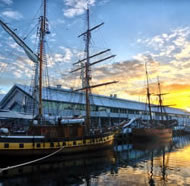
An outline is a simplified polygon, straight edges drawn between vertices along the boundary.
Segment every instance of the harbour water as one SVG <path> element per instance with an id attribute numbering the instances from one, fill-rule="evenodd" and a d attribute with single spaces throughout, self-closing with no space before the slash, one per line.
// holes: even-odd
<path id="1" fill-rule="evenodd" d="M 95 152 L 88 154 L 84 154 L 73 156 L 57 156 L 42 162 L 25 166 L 19 168 L 11 169 L 0 174 L 0 186 L 37 185 L 43 186 L 76 185 L 110 185 L 153 185 L 190 185 L 190 136 L 182 136 L 180 137 L 174 137 L 171 141 L 155 143 L 148 142 L 144 143 L 131 143 L 123 142 L 115 145 L 113 149 L 106 150 L 99 152 Z M 1 167 L 10 166 L 20 162 L 17 160 L 6 160 L 1 158 L 0 165 Z M 22 162 L 27 160 L 18 160 Z"/>

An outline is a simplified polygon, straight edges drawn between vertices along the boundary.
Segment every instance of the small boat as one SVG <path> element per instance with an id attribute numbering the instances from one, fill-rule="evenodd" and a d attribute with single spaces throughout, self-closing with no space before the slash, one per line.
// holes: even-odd
<path id="1" fill-rule="evenodd" d="M 99 25 L 90 29 L 89 24 L 89 9 L 87 9 L 87 31 L 79 36 L 83 36 L 86 43 L 86 58 L 77 62 L 83 66 L 86 76 L 84 76 L 85 85 L 80 91 L 84 90 L 86 94 L 86 114 L 85 118 L 74 117 L 70 118 L 63 118 L 60 116 L 55 116 L 55 123 L 52 125 L 49 118 L 44 116 L 43 109 L 42 97 L 43 83 L 42 78 L 43 66 L 45 58 L 44 47 L 45 41 L 45 37 L 49 32 L 48 27 L 48 22 L 46 16 L 46 0 L 43 0 L 43 14 L 44 15 L 40 16 L 39 53 L 35 54 L 25 43 L 22 39 L 20 39 L 14 31 L 9 28 L 1 19 L 0 24 L 7 33 L 14 39 L 16 43 L 22 47 L 29 58 L 36 64 L 33 99 L 35 100 L 36 106 L 38 112 L 33 118 L 31 124 L 25 132 L 25 134 L 16 133 L 16 131 L 10 133 L 6 128 L 2 128 L 0 138 L 0 156 L 23 156 L 46 155 L 53 152 L 58 151 L 60 153 L 71 154 L 81 152 L 87 152 L 93 150 L 98 150 L 103 148 L 112 147 L 114 138 L 114 133 L 111 131 L 106 131 L 106 132 L 101 129 L 96 131 L 92 129 L 90 113 L 90 102 L 89 95 L 92 88 L 99 86 L 107 85 L 112 83 L 116 83 L 115 81 L 101 84 L 93 86 L 90 86 L 90 79 L 89 75 L 90 67 L 99 62 L 90 63 L 90 58 L 101 54 L 107 51 L 100 52 L 92 56 L 89 55 L 89 47 L 91 31 L 92 31 L 102 25 L 102 24 Z M 115 56 L 111 56 L 104 59 L 100 61 L 102 61 L 110 58 Z"/>

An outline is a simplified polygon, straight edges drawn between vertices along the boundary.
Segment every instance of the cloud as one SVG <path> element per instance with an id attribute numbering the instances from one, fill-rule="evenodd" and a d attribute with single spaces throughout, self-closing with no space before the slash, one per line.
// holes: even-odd
<path id="1" fill-rule="evenodd" d="M 34 67 L 34 63 L 26 57 L 24 56 L 19 55 L 16 59 L 9 60 L 8 62 L 2 62 L 2 59 L 0 62 L 0 67 L 1 75 L 0 82 L 1 86 L 5 85 L 6 86 L 11 86 L 15 83 L 28 84 L 30 83 L 33 75 L 34 75 L 34 70 L 33 72 Z"/>
<path id="2" fill-rule="evenodd" d="M 152 47 L 152 49 L 159 52 L 161 51 L 165 53 L 166 49 L 171 50 L 171 47 L 180 48 L 184 46 L 188 40 L 190 36 L 190 28 L 188 27 L 184 27 L 186 28 L 178 28 L 171 31 L 167 33 L 163 33 L 159 35 L 155 35 L 154 37 L 150 38 L 141 38 L 137 39 L 137 43 L 140 43 L 145 44 L 149 47 Z M 166 53 L 168 53 L 167 51 Z"/>
<path id="3" fill-rule="evenodd" d="M 0 64 L 0 68 L 1 74 L 4 70 L 5 72 L 5 70 L 8 65 L 5 63 L 1 61 Z"/>
<path id="4" fill-rule="evenodd" d="M 65 62 L 69 62 L 73 56 L 73 54 L 71 50 L 71 49 L 61 46 L 59 47 L 62 51 L 63 50 L 64 53 L 63 58 L 64 63 Z"/>
<path id="5" fill-rule="evenodd" d="M 64 60 L 64 56 L 62 54 L 58 54 L 58 53 L 54 55 L 54 58 L 55 62 L 63 62 Z"/>
<path id="6" fill-rule="evenodd" d="M 67 9 L 63 9 L 64 15 L 64 16 L 68 17 L 72 17 L 83 14 L 87 8 L 87 6 L 94 6 L 95 2 L 95 0 L 64 0 L 66 6 L 68 6 L 68 8 Z"/>
<path id="7" fill-rule="evenodd" d="M 121 68 L 117 73 L 123 75 L 119 77 L 120 82 L 119 83 L 123 90 L 119 91 L 120 95 L 124 95 L 130 98 L 135 99 L 139 96 L 146 96 L 146 88 L 145 75 L 139 71 L 145 71 L 143 68 L 143 62 L 148 61 L 148 66 L 150 85 L 151 92 L 156 93 L 158 89 L 157 84 L 157 76 L 160 76 L 162 91 L 170 93 L 166 100 L 168 104 L 175 104 L 176 107 L 186 108 L 188 106 L 188 102 L 190 93 L 189 89 L 190 89 L 189 79 L 190 71 L 190 30 L 189 26 L 184 28 L 178 28 L 170 31 L 170 32 L 157 35 L 151 38 L 138 38 L 137 41 L 138 45 L 142 43 L 142 47 L 146 47 L 147 52 L 137 54 L 133 57 L 136 61 L 131 61 L 131 63 L 127 64 L 127 61 L 118 63 L 112 66 L 111 70 L 116 72 L 115 68 L 121 67 Z M 108 73 L 109 79 L 112 76 Z M 133 68 L 136 66 L 137 64 L 137 68 Z M 115 76 L 115 73 L 111 75 Z M 106 70 L 103 72 L 107 73 Z M 127 82 L 124 84 L 125 80 Z M 115 88 L 118 90 L 120 88 Z"/>
<path id="8" fill-rule="evenodd" d="M 24 54 L 24 51 L 23 50 L 17 43 L 13 42 L 9 42 L 7 43 L 10 48 L 15 49 L 16 52 L 19 52 L 20 55 L 21 53 Z"/>
<path id="9" fill-rule="evenodd" d="M 5 57 L 0 55 L 0 60 L 4 60 L 5 58 Z"/>
<path id="10" fill-rule="evenodd" d="M 127 91 L 129 95 L 131 90 L 134 90 L 133 83 L 134 82 L 138 80 L 143 81 L 141 82 L 143 85 L 144 75 L 145 75 L 143 62 L 136 60 L 131 60 L 127 61 L 119 62 L 112 64 L 108 64 L 98 67 L 92 67 L 91 71 L 92 75 L 92 81 L 91 83 L 92 85 L 116 80 L 120 82 L 119 83 L 115 85 L 116 84 L 109 86 L 112 88 L 107 87 L 97 88 L 95 91 L 93 88 L 93 92 L 106 95 L 113 94 L 113 88 L 115 92 L 119 94 L 119 93 L 123 94 Z M 80 87 L 81 83 L 81 81 L 79 77 L 80 73 L 81 72 L 77 72 L 77 75 L 76 73 L 70 74 L 62 74 L 64 79 L 66 79 L 69 81 L 63 82 L 64 84 L 63 85 L 67 87 L 76 87 L 76 88 Z M 76 80 L 76 79 L 78 75 L 78 80 Z"/>
<path id="11" fill-rule="evenodd" d="M 22 14 L 17 11 L 8 10 L 3 12 L 2 11 L 1 15 L 12 19 L 18 20 L 23 18 Z"/>
<path id="12" fill-rule="evenodd" d="M 57 23 L 64 24 L 65 22 L 65 20 L 63 19 L 57 19 Z"/>
<path id="13" fill-rule="evenodd" d="M 56 53 L 51 56 L 47 56 L 47 65 L 49 69 L 49 75 L 53 77 L 50 77 L 56 79 L 61 76 L 63 72 L 68 71 L 68 68 L 71 67 L 71 63 L 73 56 L 74 58 L 74 53 L 71 49 L 61 46 L 60 45 L 59 49 L 61 49 L 59 53 Z M 67 64 L 65 67 L 64 63 L 68 63 Z M 57 79 L 56 81 L 58 81 Z"/>
<path id="14" fill-rule="evenodd" d="M 102 0 L 97 2 L 99 6 L 100 5 L 101 6 L 106 4 L 111 1 L 109 0 Z"/>
<path id="15" fill-rule="evenodd" d="M 180 101 L 179 96 L 186 96 L 183 103 L 184 105 L 188 103 L 187 98 L 188 94 L 190 95 L 189 87 L 190 88 L 189 82 L 190 68 L 190 30 L 189 26 L 184 28 L 177 28 L 166 33 L 159 34 L 149 38 L 137 38 L 138 46 L 142 45 L 144 52 L 136 54 L 133 58 L 120 61 L 109 64 L 105 63 L 95 66 L 91 66 L 92 85 L 117 80 L 119 83 L 104 87 L 100 87 L 94 90 L 95 93 L 107 95 L 115 93 L 120 97 L 138 100 L 139 96 L 146 98 L 146 80 L 144 63 L 147 62 L 150 81 L 150 88 L 152 93 L 157 93 L 157 76 L 160 76 L 161 85 L 163 93 L 167 92 L 172 94 L 167 95 L 167 100 L 168 104 L 176 102 L 178 107 L 182 107 L 182 101 L 177 103 L 177 101 Z M 64 46 L 57 46 L 57 52 L 52 55 L 47 57 L 50 77 L 54 84 L 62 84 L 63 86 L 68 88 L 73 87 L 80 87 L 81 83 L 80 72 L 74 73 L 67 73 L 71 70 L 72 62 L 76 59 L 80 59 L 84 58 L 84 51 L 68 48 Z M 6 67 L 8 74 L 13 74 L 16 82 L 29 80 L 32 75 L 33 64 L 19 53 L 14 63 L 8 68 Z M 17 48 L 17 45 L 10 42 L 7 44 L 12 48 Z M 74 6 L 74 0 L 72 0 L 67 2 Z M 81 11 L 85 10 L 85 6 L 80 5 Z M 54 34 L 49 38 L 53 39 L 57 36 Z M 74 13 L 71 17 L 80 14 Z M 0 60 L 4 61 L 3 57 L 0 56 Z M 5 68 L 4 64 L 1 68 Z M 96 59 L 91 60 L 96 62 Z M 34 38 L 34 35 L 30 37 Z"/>
<path id="16" fill-rule="evenodd" d="M 13 0 L 0 0 L 0 2 L 4 3 L 8 5 L 11 5 L 13 2 Z"/>

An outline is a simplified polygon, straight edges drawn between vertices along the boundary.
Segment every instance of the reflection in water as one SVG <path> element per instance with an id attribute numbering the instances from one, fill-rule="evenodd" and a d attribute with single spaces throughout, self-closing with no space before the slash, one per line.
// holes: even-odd
<path id="1" fill-rule="evenodd" d="M 186 137 L 175 137 L 172 142 L 147 143 L 139 144 L 135 143 L 131 144 L 119 144 L 115 145 L 114 149 L 99 152 L 95 152 L 88 154 L 83 154 L 75 156 L 57 156 L 46 161 L 36 164 L 8 171 L 0 174 L 0 183 L 2 186 L 11 185 L 52 185 L 50 186 L 59 185 L 133 185 L 152 185 L 150 186 L 159 185 L 185 185 L 190 184 L 190 155 L 190 139 L 187 135 Z M 5 160 L 3 165 L 0 161 L 0 167 L 5 167 Z M 13 165 L 13 162 L 9 161 L 9 165 Z"/>
<path id="2" fill-rule="evenodd" d="M 157 143 L 153 142 L 154 143 L 148 143 L 138 144 L 134 143 L 130 145 L 126 144 L 122 145 L 126 147 L 119 146 L 114 148 L 118 152 L 116 157 L 118 162 L 120 162 L 119 167 L 118 174 L 115 183 L 123 183 L 121 184 L 127 183 L 130 185 L 166 185 L 170 184 L 177 185 L 180 183 L 182 185 L 186 184 L 190 184 L 190 155 L 189 157 L 190 149 L 190 137 L 187 136 L 183 137 L 178 137 L 174 138 L 170 143 L 170 141 L 166 142 L 167 141 Z"/>
<path id="3" fill-rule="evenodd" d="M 1 174 L 1 182 L 4 185 L 57 185 L 74 184 L 78 184 L 78 185 L 86 183 L 89 185 L 92 179 L 103 173 L 111 170 L 114 163 L 114 155 L 112 150 L 104 150 L 106 151 L 87 154 L 83 154 L 75 156 L 57 156 L 41 163 L 20 168 L 10 170 Z"/>
<path id="4" fill-rule="evenodd" d="M 153 168 L 154 164 L 152 163 L 154 163 L 153 158 L 154 158 L 153 154 L 153 150 L 151 153 L 151 166 L 150 175 L 149 182 L 150 186 L 151 186 L 155 185 L 153 177 Z"/>
<path id="5" fill-rule="evenodd" d="M 160 181 L 162 181 L 162 185 L 166 185 L 165 184 L 167 181 L 167 169 L 169 161 L 169 156 L 171 152 L 173 145 L 174 144 L 167 144 L 167 146 L 164 146 L 160 149 L 162 154 L 163 155 L 158 156 L 154 155 L 154 150 L 151 151 L 151 158 L 150 162 L 151 164 L 149 180 L 149 184 L 150 186 L 154 186 L 155 184 L 154 175 L 153 177 L 154 171 L 154 166 L 155 166 L 156 169 L 156 166 L 158 170 L 160 166 L 160 175 L 155 175 L 155 177 L 160 177 Z M 155 165 L 154 164 L 155 160 L 157 164 L 158 165 Z M 166 147 L 168 151 L 166 153 Z"/>

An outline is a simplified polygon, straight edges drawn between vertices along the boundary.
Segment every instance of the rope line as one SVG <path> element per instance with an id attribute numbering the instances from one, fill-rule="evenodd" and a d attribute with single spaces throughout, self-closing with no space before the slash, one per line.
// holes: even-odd
<path id="1" fill-rule="evenodd" d="M 0 173 L 2 173 L 4 171 L 20 167 L 35 163 L 48 158 L 58 153 L 63 150 L 64 146 L 62 147 L 56 151 L 43 157 L 30 161 L 16 165 L 12 166 L 9 166 L 4 168 L 0 168 Z"/>

